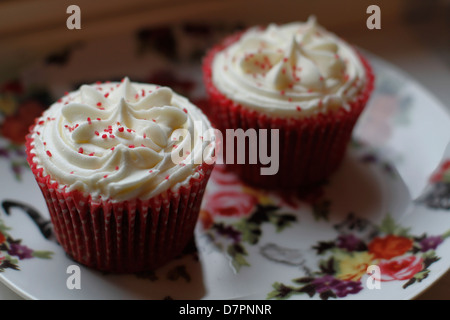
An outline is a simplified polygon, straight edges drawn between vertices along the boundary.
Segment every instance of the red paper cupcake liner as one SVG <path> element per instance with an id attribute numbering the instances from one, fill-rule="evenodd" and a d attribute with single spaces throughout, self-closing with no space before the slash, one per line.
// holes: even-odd
<path id="1" fill-rule="evenodd" d="M 193 236 L 205 188 L 214 165 L 205 163 L 197 167 L 198 177 L 191 177 L 188 183 L 175 190 L 171 189 L 147 200 L 138 199 L 118 202 L 107 199 L 93 200 L 90 195 L 77 191 L 66 191 L 67 187 L 60 185 L 43 172 L 43 168 L 38 168 L 33 161 L 34 156 L 32 144 L 33 139 L 29 133 L 26 141 L 27 159 L 48 207 L 55 234 L 59 243 L 68 255 L 74 260 L 82 264 L 95 269 L 108 272 L 127 273 L 153 270 L 163 265 L 175 257 L 180 255 Z"/>
<path id="2" fill-rule="evenodd" d="M 279 171 L 274 175 L 261 175 L 260 169 L 265 166 L 260 163 L 254 164 L 235 164 L 227 164 L 227 168 L 237 173 L 244 182 L 259 187 L 273 189 L 298 189 L 306 188 L 323 183 L 339 166 L 342 161 L 354 127 L 374 88 L 374 76 L 372 68 L 369 63 L 362 55 L 358 53 L 366 71 L 367 79 L 366 86 L 359 96 L 351 103 L 349 108 L 342 107 L 337 110 L 302 118 L 285 118 L 273 117 L 262 112 L 249 109 L 228 98 L 215 87 L 212 80 L 212 65 L 215 55 L 231 44 L 239 39 L 242 33 L 237 33 L 227 38 L 221 43 L 212 48 L 205 56 L 202 65 L 204 81 L 209 100 L 209 110 L 205 111 L 215 126 L 222 131 L 224 143 L 223 153 L 226 160 L 226 129 L 270 129 L 279 129 Z M 249 148 L 247 143 L 246 151 L 248 154 Z M 272 150 L 269 143 L 268 150 Z M 233 152 L 236 156 L 236 148 Z"/>

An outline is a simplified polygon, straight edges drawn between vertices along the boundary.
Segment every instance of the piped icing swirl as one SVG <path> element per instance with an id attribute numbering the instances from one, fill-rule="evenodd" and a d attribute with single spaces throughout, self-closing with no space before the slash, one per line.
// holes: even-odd
<path id="1" fill-rule="evenodd" d="M 125 77 L 122 82 L 110 83 L 99 83 L 81 86 L 79 90 L 69 93 L 45 111 L 37 121 L 32 133 L 33 161 L 49 176 L 67 191 L 76 190 L 89 193 L 93 199 L 101 197 L 120 201 L 139 198 L 146 199 L 188 181 L 190 177 L 197 175 L 196 167 L 205 161 L 213 162 L 214 136 L 210 135 L 208 140 L 204 139 L 202 133 L 211 128 L 210 123 L 200 110 L 185 98 L 175 93 L 170 88 L 149 84 L 133 83 Z"/>
<path id="2" fill-rule="evenodd" d="M 247 107 L 256 109 L 272 115 L 284 117 L 300 117 L 340 107 L 348 108 L 350 103 L 365 87 L 365 69 L 361 60 L 355 50 L 343 40 L 318 25 L 315 18 L 311 17 L 306 23 L 297 22 L 281 25 L 271 24 L 264 29 L 255 27 L 245 31 L 237 41 L 226 47 L 215 56 L 212 67 L 213 82 L 217 89 L 231 99 Z"/>

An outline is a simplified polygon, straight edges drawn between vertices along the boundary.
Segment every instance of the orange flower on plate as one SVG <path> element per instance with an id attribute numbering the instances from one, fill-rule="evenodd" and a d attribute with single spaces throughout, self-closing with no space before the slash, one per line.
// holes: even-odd
<path id="1" fill-rule="evenodd" d="M 0 135 L 8 139 L 14 143 L 19 145 L 25 143 L 25 137 L 29 130 L 29 128 L 33 123 L 35 118 L 39 116 L 44 111 L 44 107 L 39 101 L 30 100 L 21 104 L 17 112 L 13 114 L 6 116 L 3 123 L 0 127 Z"/>
<path id="2" fill-rule="evenodd" d="M 199 219 L 204 229 L 209 229 L 213 225 L 214 221 L 210 213 L 206 210 L 201 210 L 199 214 Z"/>
<path id="3" fill-rule="evenodd" d="M 400 256 L 407 252 L 412 248 L 413 242 L 411 239 L 405 237 L 393 235 L 388 235 L 384 237 L 378 237 L 374 238 L 368 246 L 369 252 L 373 254 L 375 258 L 388 260 L 395 257 Z"/>

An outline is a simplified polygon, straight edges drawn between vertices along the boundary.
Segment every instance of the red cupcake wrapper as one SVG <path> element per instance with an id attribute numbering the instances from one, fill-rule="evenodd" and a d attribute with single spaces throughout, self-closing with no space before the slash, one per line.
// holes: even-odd
<path id="1" fill-rule="evenodd" d="M 221 43 L 212 48 L 205 56 L 202 65 L 204 81 L 209 100 L 209 109 L 206 113 L 217 128 L 222 131 L 224 142 L 223 154 L 226 160 L 226 129 L 275 129 L 279 129 L 279 171 L 274 175 L 261 175 L 260 169 L 265 166 L 260 163 L 254 164 L 227 164 L 227 168 L 235 172 L 245 182 L 259 187 L 273 189 L 298 189 L 307 188 L 322 183 L 337 169 L 343 158 L 355 124 L 364 108 L 374 88 L 374 76 L 372 68 L 367 60 L 358 53 L 366 71 L 367 77 L 367 85 L 360 95 L 353 101 L 347 109 L 342 107 L 334 111 L 302 118 L 280 118 L 267 115 L 262 112 L 249 109 L 228 98 L 215 87 L 212 81 L 212 65 L 215 55 L 231 44 L 239 39 L 242 33 L 237 33 L 227 38 Z M 248 143 L 245 149 L 248 153 Z"/>
<path id="2" fill-rule="evenodd" d="M 205 163 L 197 167 L 198 177 L 191 177 L 188 184 L 182 186 L 176 190 L 170 189 L 148 200 L 140 199 L 116 202 L 108 199 L 93 200 L 90 195 L 77 191 L 66 191 L 66 187 L 60 185 L 43 172 L 43 168 L 38 168 L 33 159 L 35 155 L 32 151 L 32 138 L 30 133 L 26 139 L 27 160 L 29 164 L 47 204 L 57 240 L 69 256 L 79 263 L 98 270 L 109 272 L 126 273 L 153 270 L 163 265 L 175 257 L 180 255 L 193 236 L 205 188 L 214 165 Z"/>

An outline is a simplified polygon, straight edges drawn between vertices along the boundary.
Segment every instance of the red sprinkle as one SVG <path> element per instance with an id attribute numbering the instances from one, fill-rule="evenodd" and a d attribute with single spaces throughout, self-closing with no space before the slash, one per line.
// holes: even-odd
<path id="1" fill-rule="evenodd" d="M 48 149 L 46 152 L 49 157 L 52 157 L 52 155 L 50 151 Z"/>
<path id="2" fill-rule="evenodd" d="M 119 170 L 119 167 L 117 166 L 116 165 L 115 170 Z"/>
<path id="3" fill-rule="evenodd" d="M 123 127 L 119 127 L 118 130 L 120 132 L 124 132 L 124 128 Z"/>
<path id="4" fill-rule="evenodd" d="M 106 179 L 108 176 L 109 175 L 105 175 L 102 177 Z"/>
<path id="5" fill-rule="evenodd" d="M 80 147 L 78 151 L 79 153 L 83 153 L 83 151 L 84 151 L 82 147 Z"/>
<path id="6" fill-rule="evenodd" d="M 133 145 L 129 145 L 129 148 L 135 148 L 135 146 Z"/>
<path id="7" fill-rule="evenodd" d="M 103 139 L 106 139 L 107 137 L 106 133 L 105 135 L 104 133 L 102 136 Z"/>
<path id="8" fill-rule="evenodd" d="M 186 108 L 183 108 L 183 110 L 185 113 L 189 113 L 188 112 Z"/>
<path id="9" fill-rule="evenodd" d="M 300 106 L 296 106 L 297 111 L 302 111 L 301 107 Z"/>
<path id="10" fill-rule="evenodd" d="M 37 123 L 40 125 L 42 125 L 46 122 L 42 120 Z"/>
<path id="11" fill-rule="evenodd" d="M 102 104 L 103 103 L 99 102 L 97 104 L 98 107 L 102 106 Z"/>
<path id="12" fill-rule="evenodd" d="M 89 124 L 92 124 L 91 118 L 89 117 L 88 116 L 87 121 Z"/>
<path id="13" fill-rule="evenodd" d="M 99 136 L 99 132 L 97 131 L 95 131 L 95 133 L 98 137 Z"/>
<path id="14" fill-rule="evenodd" d="M 106 99 L 109 95 L 109 93 L 106 93 L 104 96 Z"/>

